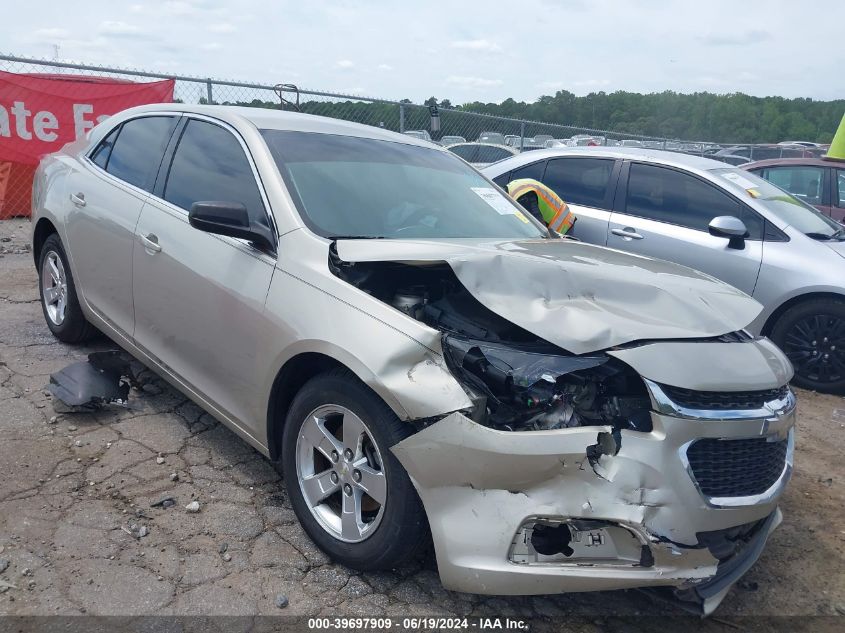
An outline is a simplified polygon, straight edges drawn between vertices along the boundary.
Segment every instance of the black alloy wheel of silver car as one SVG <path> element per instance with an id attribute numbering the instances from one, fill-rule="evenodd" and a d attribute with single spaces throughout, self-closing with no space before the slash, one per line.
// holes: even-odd
<path id="1" fill-rule="evenodd" d="M 771 332 L 771 338 L 783 351 L 792 363 L 795 370 L 794 385 L 812 390 L 840 392 L 845 391 L 845 303 L 834 299 L 819 299 L 799 304 L 786 311 L 777 322 Z"/>
<path id="2" fill-rule="evenodd" d="M 397 566 L 415 554 L 426 541 L 427 525 L 421 502 L 405 470 L 390 451 L 390 447 L 410 435 L 411 431 L 378 396 L 347 370 L 334 370 L 311 379 L 298 393 L 290 406 L 282 437 L 282 465 L 288 493 L 297 516 L 312 540 L 334 559 L 351 568 L 362 570 L 389 569 Z"/>
<path id="3" fill-rule="evenodd" d="M 46 239 L 41 247 L 38 264 L 41 305 L 47 326 L 56 338 L 67 343 L 80 343 L 93 337 L 97 331 L 86 319 L 80 307 L 73 278 L 61 240 L 57 234 L 53 233 Z"/>

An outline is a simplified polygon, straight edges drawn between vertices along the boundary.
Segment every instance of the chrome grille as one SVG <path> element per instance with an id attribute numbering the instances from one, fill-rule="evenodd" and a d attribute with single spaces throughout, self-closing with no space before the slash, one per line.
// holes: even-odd
<path id="1" fill-rule="evenodd" d="M 677 405 L 688 409 L 709 410 L 754 410 L 763 408 L 765 403 L 786 398 L 789 391 L 788 385 L 766 390 L 729 392 L 731 391 L 698 391 L 665 385 L 659 385 L 665 395 Z"/>

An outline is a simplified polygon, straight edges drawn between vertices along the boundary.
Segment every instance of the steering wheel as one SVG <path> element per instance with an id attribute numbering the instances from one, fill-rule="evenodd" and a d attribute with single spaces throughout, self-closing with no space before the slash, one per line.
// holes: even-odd
<path id="1" fill-rule="evenodd" d="M 421 206 L 414 210 L 406 217 L 402 221 L 403 226 L 400 227 L 394 230 L 394 234 L 397 235 L 412 229 L 423 227 L 429 230 L 433 228 L 431 225 L 420 222 L 424 217 L 432 215 L 429 208 Z"/>

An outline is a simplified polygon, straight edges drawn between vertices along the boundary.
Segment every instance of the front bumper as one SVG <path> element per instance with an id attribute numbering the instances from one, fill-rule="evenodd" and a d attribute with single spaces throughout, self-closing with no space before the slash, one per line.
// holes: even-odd
<path id="1" fill-rule="evenodd" d="M 431 528 L 441 579 L 447 589 L 477 593 L 505 595 L 589 591 L 668 585 L 682 590 L 705 589 L 711 611 L 728 590 L 721 585 L 715 593 L 706 589 L 715 578 L 727 578 L 727 589 L 756 560 L 769 533 L 781 520 L 776 503 L 791 474 L 795 402 L 777 415 L 739 419 L 698 419 L 663 413 L 667 409 L 655 406 L 652 432 L 620 431 L 617 453 L 590 460 L 587 451 L 613 430 L 609 427 L 580 427 L 549 431 L 505 432 L 480 425 L 456 412 L 392 447 L 413 481 L 425 506 Z M 738 500 L 708 497 L 693 478 L 683 457 L 691 442 L 704 438 L 722 439 L 761 438 L 788 440 L 789 450 L 783 471 L 766 493 Z M 610 526 L 599 539 L 612 542 L 599 556 L 563 558 L 526 555 L 525 526 L 537 522 L 577 522 L 586 526 Z M 726 572 L 728 561 L 716 557 L 698 535 L 763 521 L 767 516 L 766 529 L 755 531 L 758 548 L 745 548 L 743 561 Z"/>

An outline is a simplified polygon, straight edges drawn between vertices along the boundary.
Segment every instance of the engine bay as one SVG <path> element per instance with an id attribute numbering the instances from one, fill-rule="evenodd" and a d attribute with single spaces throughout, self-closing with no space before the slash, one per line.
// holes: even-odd
<path id="1" fill-rule="evenodd" d="M 413 265 L 396 262 L 343 263 L 332 250 L 329 265 L 334 274 L 385 303 L 443 333 L 442 344 L 447 364 L 452 372 L 470 393 L 476 406 L 472 416 L 475 421 L 500 430 L 517 431 L 544 430 L 596 425 L 611 425 L 616 430 L 627 429 L 647 432 L 651 430 L 650 402 L 643 380 L 627 365 L 601 352 L 585 355 L 574 355 L 538 337 L 496 314 L 479 302 L 460 282 L 448 264 Z"/>

